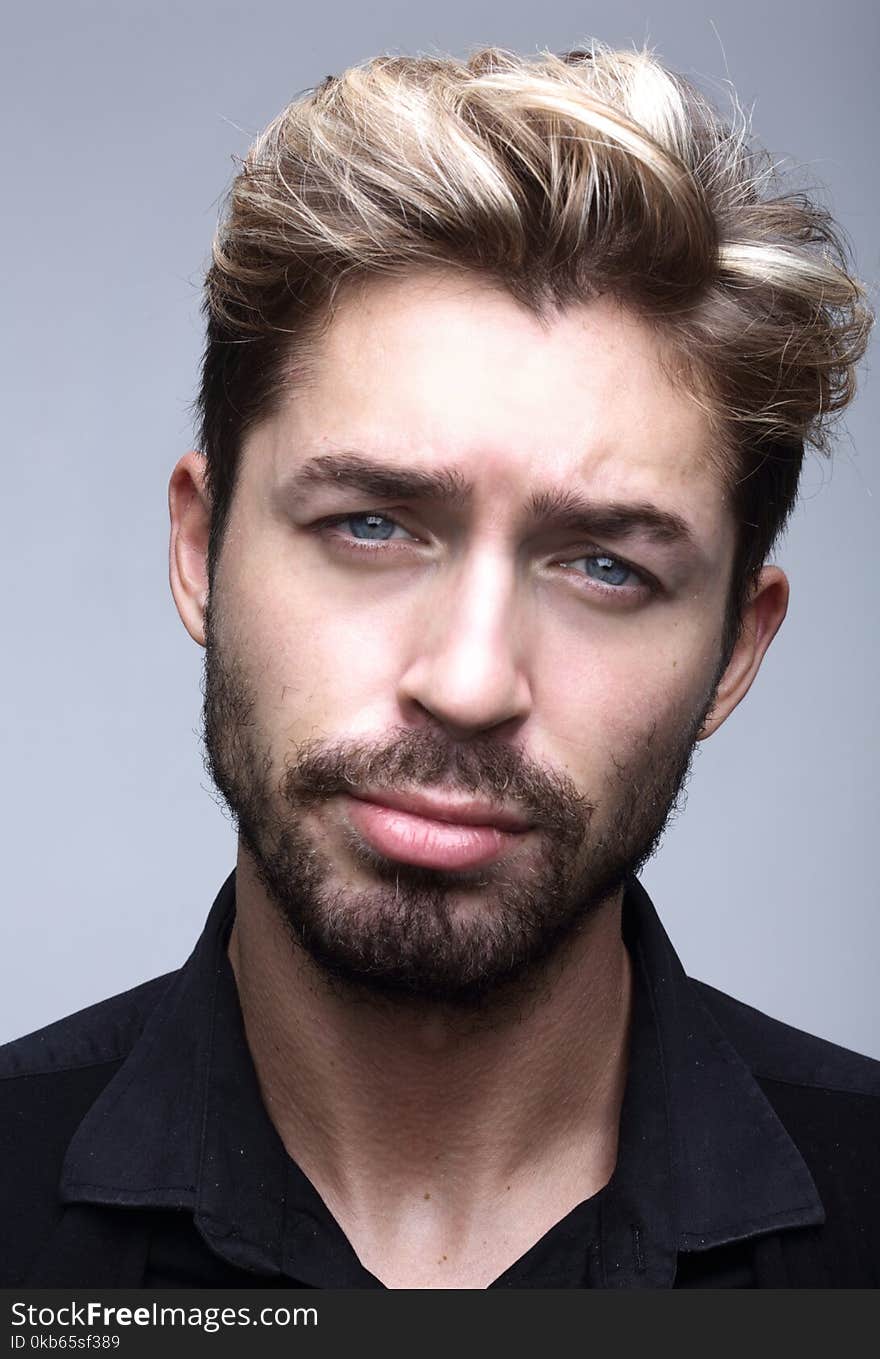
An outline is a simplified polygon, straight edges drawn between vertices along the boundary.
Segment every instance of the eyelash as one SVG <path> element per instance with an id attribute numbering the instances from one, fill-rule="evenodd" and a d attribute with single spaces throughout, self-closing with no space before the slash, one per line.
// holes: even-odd
<path id="1" fill-rule="evenodd" d="M 577 556 L 568 557 L 568 561 L 577 561 L 589 558 L 604 558 L 626 568 L 639 582 L 638 586 L 607 585 L 582 573 L 571 573 L 585 582 L 584 587 L 594 592 L 621 597 L 647 593 L 653 595 L 660 592 L 659 582 L 642 569 L 636 567 L 626 560 L 593 545 L 580 551 Z M 374 516 L 408 531 L 404 525 L 392 515 L 383 511 L 368 509 L 322 518 L 311 527 L 317 533 L 323 534 L 329 529 L 357 518 Z M 368 541 L 342 537 L 337 539 L 342 550 L 357 553 L 394 550 L 391 540 Z"/>

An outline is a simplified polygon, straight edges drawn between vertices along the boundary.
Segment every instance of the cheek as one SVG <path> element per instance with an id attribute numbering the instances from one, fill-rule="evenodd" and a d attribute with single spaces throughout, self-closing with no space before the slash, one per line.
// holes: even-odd
<path id="1" fill-rule="evenodd" d="M 715 652 L 706 642 L 705 629 L 666 620 L 662 627 L 604 629 L 601 639 L 594 636 L 590 644 L 572 645 L 571 637 L 547 642 L 540 668 L 540 684 L 536 684 L 534 714 L 542 730 L 542 742 L 557 752 L 560 766 L 586 786 L 601 785 L 616 766 L 639 764 L 649 752 L 673 745 L 688 731 L 706 701 L 714 676 Z"/>
<path id="2" fill-rule="evenodd" d="M 375 708 L 385 710 L 394 685 L 394 626 L 375 627 L 362 601 L 334 599 L 331 605 L 314 581 L 300 579 L 294 587 L 292 574 L 273 573 L 266 562 L 247 569 L 242 564 L 236 568 L 234 612 L 237 620 L 235 646 L 239 655 L 246 656 L 249 673 L 255 677 L 260 709 L 273 730 L 281 727 L 296 740 L 304 734 L 325 737 L 369 725 L 368 714 Z"/>

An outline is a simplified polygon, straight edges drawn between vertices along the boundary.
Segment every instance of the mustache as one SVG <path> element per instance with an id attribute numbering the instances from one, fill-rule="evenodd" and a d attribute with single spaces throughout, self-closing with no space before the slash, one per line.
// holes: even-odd
<path id="1" fill-rule="evenodd" d="M 456 794 L 478 795 L 502 803 L 523 814 L 536 825 L 574 843 L 583 836 L 596 807 L 565 774 L 528 761 L 514 747 L 479 737 L 465 744 L 451 742 L 438 731 L 397 728 L 382 742 L 364 739 L 329 743 L 315 738 L 299 743 L 287 759 L 280 793 L 293 806 L 308 807 L 336 794 L 357 789 L 433 790 Z"/>

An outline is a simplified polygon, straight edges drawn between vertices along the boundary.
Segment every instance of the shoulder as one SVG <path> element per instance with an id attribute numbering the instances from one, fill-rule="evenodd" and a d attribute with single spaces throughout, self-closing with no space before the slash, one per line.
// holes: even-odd
<path id="1" fill-rule="evenodd" d="M 0 1243 L 0 1284 L 13 1279 L 59 1213 L 58 1184 L 67 1147 L 79 1123 L 128 1055 L 150 1015 L 176 974 L 171 972 L 80 1011 L 0 1047 L 0 1220 L 5 1224 Z"/>
<path id="2" fill-rule="evenodd" d="M 53 1143 L 64 1146 L 92 1102 L 131 1050 L 152 1011 L 177 973 L 169 973 L 77 1012 L 0 1047 L 0 1148 L 5 1181 L 14 1170 L 16 1146 L 24 1139 L 34 1161 L 42 1158 L 32 1153 Z"/>
<path id="3" fill-rule="evenodd" d="M 851 1259 L 860 1258 L 865 1279 L 880 1269 L 880 1157 L 880 1061 L 790 1026 L 705 984 L 691 982 L 703 1004 L 712 1014 L 726 1038 L 745 1062 L 810 1171 L 827 1217 L 818 1239 L 830 1274 L 836 1269 L 855 1269 Z"/>
<path id="4" fill-rule="evenodd" d="M 787 1024 L 702 982 L 690 979 L 690 983 L 703 1005 L 709 1010 L 728 1039 L 761 1082 L 781 1083 L 819 1092 L 861 1096 L 880 1104 L 880 1061 L 851 1050 Z"/>
<path id="5" fill-rule="evenodd" d="M 172 972 L 156 978 L 69 1015 L 26 1035 L 0 1046 L 0 1092 L 4 1082 L 44 1075 L 53 1075 L 114 1061 L 127 1055 L 140 1033 L 146 1020 L 176 974 Z"/>

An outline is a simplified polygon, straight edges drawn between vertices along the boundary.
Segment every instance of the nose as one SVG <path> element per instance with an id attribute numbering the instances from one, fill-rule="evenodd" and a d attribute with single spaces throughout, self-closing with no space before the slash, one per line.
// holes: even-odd
<path id="1" fill-rule="evenodd" d="M 427 609 L 399 684 L 399 702 L 406 720 L 412 722 L 414 712 L 427 712 L 460 740 L 513 721 L 522 722 L 531 710 L 532 696 L 525 662 L 527 625 L 524 601 L 518 601 L 514 570 L 495 551 L 485 551 L 462 563 L 459 571 L 441 572 L 426 600 Z"/>

